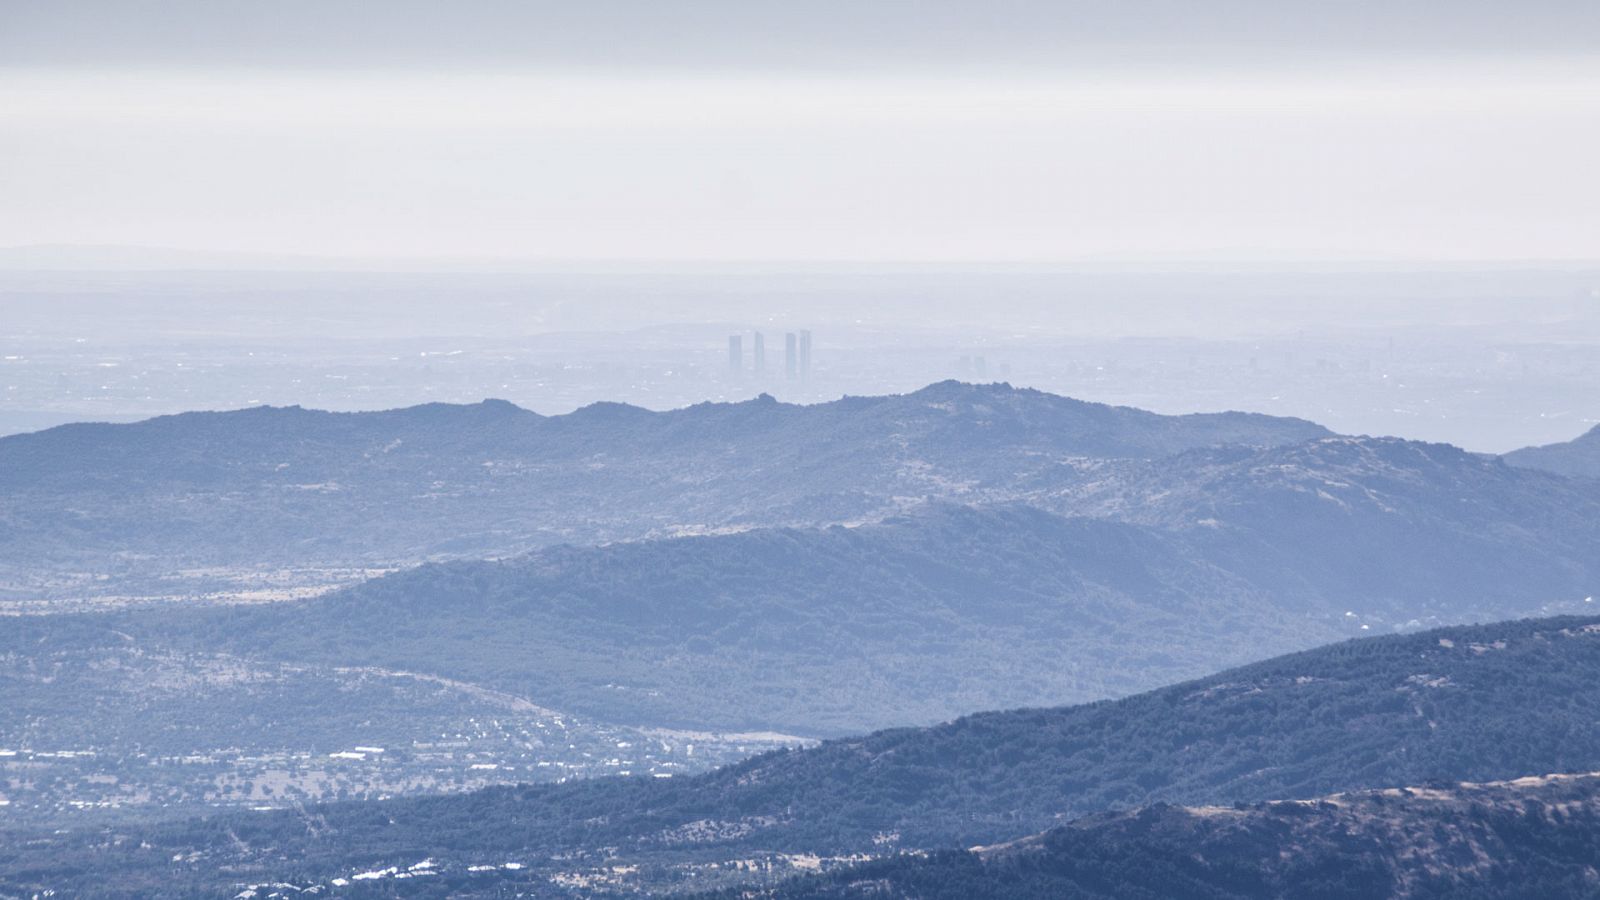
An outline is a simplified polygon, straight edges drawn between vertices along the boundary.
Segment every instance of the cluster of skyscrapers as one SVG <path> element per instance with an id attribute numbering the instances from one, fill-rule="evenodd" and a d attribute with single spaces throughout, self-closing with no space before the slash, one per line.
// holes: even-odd
<path id="1" fill-rule="evenodd" d="M 812 334 L 808 329 L 785 333 L 784 364 L 785 378 L 804 380 L 809 379 L 811 371 Z M 729 371 L 736 374 L 745 372 L 742 335 L 730 335 L 728 341 Z M 753 372 L 761 376 L 767 372 L 764 335 L 758 331 L 753 333 Z"/>

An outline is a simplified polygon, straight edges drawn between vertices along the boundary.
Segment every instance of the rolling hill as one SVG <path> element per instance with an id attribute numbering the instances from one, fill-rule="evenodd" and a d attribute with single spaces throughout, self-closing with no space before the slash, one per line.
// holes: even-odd
<path id="1" fill-rule="evenodd" d="M 1185 540 L 1145 527 L 1057 516 L 1023 507 L 975 509 L 941 505 L 857 528 L 775 529 L 594 547 L 555 547 L 507 561 L 434 563 L 308 601 L 192 608 L 168 605 L 119 613 L 21 617 L 0 644 L 26 659 L 84 640 L 116 647 L 126 638 L 146 653 L 217 654 L 291 664 L 376 668 L 423 673 L 513 694 L 542 706 L 608 722 L 714 730 L 771 730 L 813 736 L 940 721 L 975 709 L 1073 702 L 1122 695 L 1260 657 L 1264 649 L 1296 649 L 1357 632 L 1352 622 L 1278 610 L 1267 593 L 1197 556 Z"/>

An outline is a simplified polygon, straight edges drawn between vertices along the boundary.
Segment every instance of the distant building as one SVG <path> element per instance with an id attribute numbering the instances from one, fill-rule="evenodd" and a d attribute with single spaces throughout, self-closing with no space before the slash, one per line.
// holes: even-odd
<path id="1" fill-rule="evenodd" d="M 742 338 L 738 335 L 733 335 L 728 338 L 728 351 L 729 369 L 733 372 L 740 372 L 742 369 Z"/>
<path id="2" fill-rule="evenodd" d="M 812 333 L 808 330 L 800 330 L 799 335 L 799 350 L 798 357 L 799 373 L 802 380 L 809 379 L 811 370 Z"/>
<path id="3" fill-rule="evenodd" d="M 758 331 L 753 334 L 753 363 L 754 371 L 758 373 L 765 373 L 765 357 L 764 338 L 762 333 Z"/>
<path id="4" fill-rule="evenodd" d="M 798 368 L 797 337 L 795 333 L 791 332 L 785 334 L 785 368 L 786 378 L 791 379 L 797 378 Z"/>

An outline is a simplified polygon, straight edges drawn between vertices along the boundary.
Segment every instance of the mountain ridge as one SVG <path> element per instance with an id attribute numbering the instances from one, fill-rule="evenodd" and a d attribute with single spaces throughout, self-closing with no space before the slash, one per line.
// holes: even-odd
<path id="1" fill-rule="evenodd" d="M 562 416 L 544 417 L 500 400 L 465 406 L 437 404 L 371 413 L 328 413 L 292 407 L 182 414 L 130 424 L 83 424 L 0 438 L 0 484 L 12 497 L 0 516 L 0 547 L 26 576 L 47 584 L 59 572 L 161 573 L 205 567 L 391 565 L 445 558 L 503 556 L 561 542 L 595 543 L 670 534 L 678 530 L 765 525 L 821 525 L 879 516 L 910 500 L 1012 495 L 1020 477 L 1056 482 L 1077 477 L 1066 461 L 1076 458 L 1149 458 L 1217 442 L 1279 443 L 1328 433 L 1314 423 L 1239 413 L 1171 417 L 998 385 L 978 386 L 945 381 L 911 394 L 802 406 L 761 399 L 659 412 L 599 403 Z"/>

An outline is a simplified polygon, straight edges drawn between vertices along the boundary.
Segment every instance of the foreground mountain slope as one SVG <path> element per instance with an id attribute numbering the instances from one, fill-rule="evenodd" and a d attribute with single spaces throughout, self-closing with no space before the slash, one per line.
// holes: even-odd
<path id="1" fill-rule="evenodd" d="M 128 425 L 74 425 L 0 439 L 0 556 L 25 573 L 48 570 L 162 572 L 197 566 L 370 564 L 453 556 L 495 556 L 561 542 L 593 542 L 716 528 L 842 522 L 891 510 L 908 498 L 1003 497 L 1075 477 L 1074 458 L 1153 458 L 1216 443 L 1281 444 L 1328 434 L 1306 421 L 1237 413 L 1170 416 L 1073 400 L 1029 390 L 944 382 L 904 396 L 850 398 L 812 406 L 783 405 L 768 397 L 734 404 L 707 404 L 661 413 L 615 404 L 597 404 L 560 417 L 542 417 L 499 400 L 471 406 L 430 405 L 378 413 L 326 413 L 291 407 L 171 416 Z"/>
<path id="2" fill-rule="evenodd" d="M 1584 434 L 1568 442 L 1525 448 L 1505 454 L 1502 458 L 1511 465 L 1528 468 L 1539 469 L 1573 477 L 1600 478 L 1600 426 L 1596 426 Z"/>
<path id="3" fill-rule="evenodd" d="M 1486 784 L 1437 783 L 1424 787 L 1338 794 L 1317 800 L 1194 808 L 1160 805 L 1135 812 L 1096 815 L 1030 838 L 989 848 L 873 862 L 755 892 L 744 889 L 731 896 L 795 900 L 803 898 L 912 897 L 933 900 L 979 898 L 1194 898 L 1198 900 L 1299 897 L 1340 898 L 1545 898 L 1600 895 L 1596 848 L 1600 835 L 1600 773 L 1532 777 Z"/>
<path id="4" fill-rule="evenodd" d="M 1079 707 L 981 714 L 929 729 L 905 729 L 759 757 L 704 776 L 668 779 L 609 779 L 555 786 L 493 789 L 463 796 L 324 806 L 297 812 L 230 814 L 154 827 L 11 836 L 0 845 L 0 883 L 94 895 L 231 888 L 243 882 L 288 881 L 303 887 L 429 860 L 435 880 L 369 879 L 386 894 L 447 887 L 457 895 L 522 887 L 549 893 L 553 878 L 637 865 L 625 886 L 715 882 L 732 871 L 710 862 L 801 854 L 886 854 L 909 848 L 964 847 L 1016 839 L 1091 813 L 1160 802 L 1208 804 L 1312 798 L 1332 792 L 1449 780 L 1490 781 L 1543 772 L 1600 771 L 1600 618 L 1563 618 L 1466 627 L 1348 642 L 1264 662 L 1131 698 Z"/>

